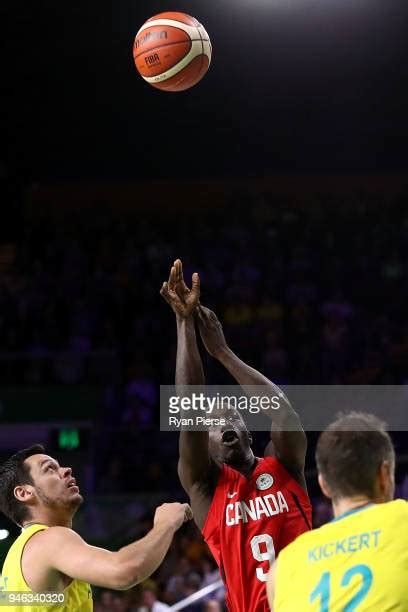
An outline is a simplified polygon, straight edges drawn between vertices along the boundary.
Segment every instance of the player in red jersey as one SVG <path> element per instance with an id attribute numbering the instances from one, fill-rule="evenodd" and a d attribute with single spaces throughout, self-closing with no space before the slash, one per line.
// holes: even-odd
<path id="1" fill-rule="evenodd" d="M 241 386 L 263 386 L 271 396 L 280 395 L 282 399 L 279 410 L 273 410 L 270 439 L 262 458 L 254 456 L 251 448 L 252 438 L 239 414 L 231 408 L 225 410 L 226 425 L 208 432 L 183 430 L 180 434 L 178 472 L 183 487 L 189 496 L 195 519 L 218 565 L 227 589 L 227 604 L 230 612 L 264 612 L 269 610 L 265 586 L 270 565 L 281 550 L 303 532 L 311 528 L 311 507 L 306 488 L 304 466 L 307 442 L 299 418 L 279 388 L 261 374 L 240 360 L 227 345 L 221 325 L 214 313 L 199 304 L 200 284 L 198 274 L 193 275 L 191 292 L 184 283 L 181 263 L 178 259 L 172 267 L 168 283 L 164 283 L 160 292 L 176 313 L 178 341 L 176 373 L 176 385 L 204 385 L 204 376 L 202 362 L 197 346 L 194 316 L 197 321 L 201 337 L 208 352 L 223 364 Z"/>

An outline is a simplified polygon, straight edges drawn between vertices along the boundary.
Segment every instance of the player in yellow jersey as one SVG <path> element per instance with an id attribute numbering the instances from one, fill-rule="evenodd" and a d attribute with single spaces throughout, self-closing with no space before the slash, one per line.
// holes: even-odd
<path id="1" fill-rule="evenodd" d="M 302 535 L 282 551 L 271 569 L 267 584 L 269 604 L 273 612 L 408 612 L 408 503 L 403 500 L 392 501 L 394 494 L 395 453 L 391 439 L 379 419 L 364 413 L 350 413 L 340 417 L 321 434 L 316 450 L 319 484 L 324 494 L 331 499 L 335 518 L 330 523 Z"/>
<path id="2" fill-rule="evenodd" d="M 12 612 L 41 612 L 46 611 L 91 612 L 93 608 L 90 584 L 112 589 L 125 590 L 146 579 L 161 563 L 171 543 L 174 534 L 184 521 L 193 518 L 188 504 L 171 503 L 162 505 L 156 510 L 153 528 L 144 538 L 114 552 L 88 545 L 72 528 L 72 519 L 83 500 L 70 467 L 61 467 L 56 460 L 46 454 L 42 446 L 36 445 L 15 454 L 0 466 L 0 510 L 22 528 L 22 532 L 10 548 L 3 567 L 0 592 L 0 603 L 4 603 L 7 596 L 8 605 L 0 608 Z"/>

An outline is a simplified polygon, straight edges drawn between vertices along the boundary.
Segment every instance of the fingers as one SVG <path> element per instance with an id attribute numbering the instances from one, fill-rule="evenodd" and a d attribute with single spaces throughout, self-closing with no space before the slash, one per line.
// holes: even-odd
<path id="1" fill-rule="evenodd" d="M 183 275 L 182 263 L 180 259 L 176 259 L 173 264 L 176 270 L 176 282 L 178 283 L 182 283 L 184 282 Z"/>
<path id="2" fill-rule="evenodd" d="M 195 307 L 198 302 L 200 295 L 200 279 L 198 273 L 194 273 L 192 276 L 192 287 L 191 292 L 184 281 L 182 263 L 180 259 L 176 259 L 170 271 L 168 282 L 163 284 L 160 293 L 167 302 L 174 306 L 177 300 L 177 305 Z"/>
<path id="3" fill-rule="evenodd" d="M 197 313 L 199 323 L 204 324 L 205 324 L 205 317 L 203 307 L 200 303 L 198 303 L 196 311 Z"/>
<path id="4" fill-rule="evenodd" d="M 171 276 L 172 268 L 170 268 L 169 278 L 167 282 L 169 283 L 171 278 Z"/>
<path id="5" fill-rule="evenodd" d="M 160 290 L 160 294 L 168 303 L 169 301 L 169 297 L 168 292 L 169 292 L 168 288 L 168 284 L 167 282 L 163 282 L 163 284 Z"/>
<path id="6" fill-rule="evenodd" d="M 198 325 L 201 332 L 205 330 L 210 328 L 211 321 L 209 316 L 208 314 L 209 310 L 205 307 L 204 307 L 200 304 L 199 303 L 196 309 L 198 317 L 197 318 Z"/>
<path id="7" fill-rule="evenodd" d="M 199 298 L 200 292 L 200 279 L 198 273 L 194 273 L 192 276 L 192 292 L 196 294 Z"/>
<path id="8" fill-rule="evenodd" d="M 191 507 L 190 508 L 189 504 L 183 504 L 185 513 L 184 516 L 184 522 L 186 522 L 193 519 L 193 513 Z"/>
<path id="9" fill-rule="evenodd" d="M 175 266 L 172 266 L 170 273 L 168 284 L 170 290 L 174 290 L 176 286 L 177 278 L 177 271 Z"/>
<path id="10" fill-rule="evenodd" d="M 161 296 L 165 299 L 168 304 L 173 305 L 180 305 L 180 301 L 175 291 L 171 289 L 168 283 L 164 282 L 160 291 Z"/>
<path id="11" fill-rule="evenodd" d="M 198 315 L 199 317 L 204 323 L 210 319 L 210 313 L 211 313 L 210 309 L 209 309 L 201 304 L 199 304 L 197 308 L 198 308 Z"/>
<path id="12" fill-rule="evenodd" d="M 222 327 L 217 317 L 213 311 L 199 303 L 197 307 L 197 312 L 198 318 L 197 316 L 198 323 L 202 328 L 213 329 L 218 327 Z"/>
<path id="13" fill-rule="evenodd" d="M 176 268 L 177 277 L 176 275 L 177 288 L 177 291 L 180 296 L 181 297 L 185 297 L 190 291 L 184 280 L 183 269 L 182 263 L 180 259 L 176 259 L 174 263 L 174 267 Z"/>

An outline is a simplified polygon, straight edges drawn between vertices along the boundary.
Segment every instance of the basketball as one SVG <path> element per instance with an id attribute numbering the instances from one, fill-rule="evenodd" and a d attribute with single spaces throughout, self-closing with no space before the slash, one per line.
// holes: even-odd
<path id="1" fill-rule="evenodd" d="M 205 29 L 195 18 L 181 12 L 165 12 L 154 16 L 144 23 L 136 35 L 133 50 L 133 55 L 136 67 L 139 73 L 147 83 L 158 89 L 174 92 L 186 90 L 197 84 L 207 72 L 210 64 L 212 53 L 212 46 L 208 35 Z"/>

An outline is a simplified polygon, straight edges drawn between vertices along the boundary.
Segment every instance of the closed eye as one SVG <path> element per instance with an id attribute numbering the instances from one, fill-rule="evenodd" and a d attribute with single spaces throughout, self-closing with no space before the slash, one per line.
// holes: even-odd
<path id="1" fill-rule="evenodd" d="M 55 471 L 58 469 L 58 468 L 59 467 L 54 464 L 49 464 L 46 466 L 44 466 L 44 471 L 46 472 L 50 470 Z"/>

